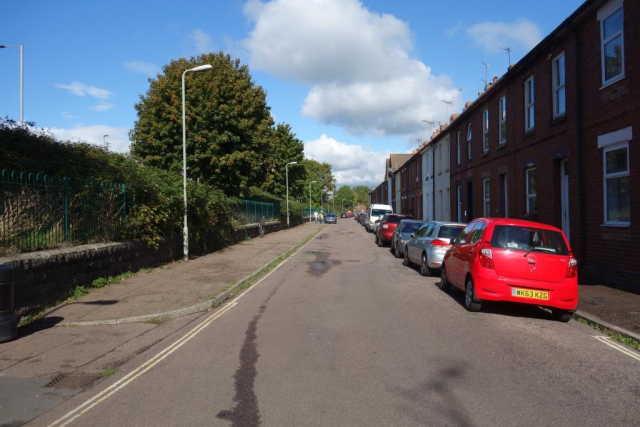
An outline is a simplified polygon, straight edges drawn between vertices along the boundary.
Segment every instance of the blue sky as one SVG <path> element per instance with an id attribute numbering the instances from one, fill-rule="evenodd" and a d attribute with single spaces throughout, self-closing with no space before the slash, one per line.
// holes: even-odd
<path id="1" fill-rule="evenodd" d="M 501 76 L 508 69 L 507 54 L 500 47 L 511 47 L 511 63 L 515 63 L 583 3 L 579 0 L 540 0 L 534 3 L 494 1 L 468 1 L 448 2 L 365 0 L 180 1 L 112 0 L 105 2 L 83 1 L 7 0 L 0 18 L 0 44 L 25 44 L 25 118 L 63 138 L 101 143 L 105 133 L 113 151 L 128 151 L 127 133 L 137 118 L 133 106 L 148 87 L 148 78 L 154 76 L 169 60 L 221 49 L 249 65 L 254 81 L 265 88 L 275 121 L 289 123 L 299 138 L 305 141 L 306 156 L 331 163 L 339 184 L 375 185 L 382 180 L 384 159 L 389 152 L 408 152 L 431 133 L 424 120 L 445 122 L 448 115 L 459 111 L 464 101 L 473 100 L 483 86 L 484 70 L 482 62 L 489 63 L 488 77 Z M 19 49 L 0 49 L 0 115 L 19 119 Z"/>

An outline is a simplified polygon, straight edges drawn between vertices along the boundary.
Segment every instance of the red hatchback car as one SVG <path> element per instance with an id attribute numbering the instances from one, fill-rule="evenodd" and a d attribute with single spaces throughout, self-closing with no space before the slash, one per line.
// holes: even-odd
<path id="1" fill-rule="evenodd" d="M 577 261 L 574 256 L 564 233 L 555 227 L 535 222 L 502 218 L 480 218 L 471 222 L 459 235 L 446 254 L 442 265 L 440 287 L 447 292 L 453 285 L 465 291 L 464 305 L 470 311 L 480 311 L 482 301 L 504 301 L 529 304 L 551 308 L 553 317 L 564 322 L 569 321 L 577 306 L 578 298 Z"/>
<path id="2" fill-rule="evenodd" d="M 375 237 L 375 243 L 380 247 L 390 243 L 392 239 L 395 230 L 400 220 L 405 219 L 413 219 L 412 215 L 404 214 L 386 214 L 380 221 Z"/>

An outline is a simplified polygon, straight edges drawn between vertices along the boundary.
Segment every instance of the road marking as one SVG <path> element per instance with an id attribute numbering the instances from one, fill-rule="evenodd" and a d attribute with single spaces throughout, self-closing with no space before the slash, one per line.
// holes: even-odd
<path id="1" fill-rule="evenodd" d="M 290 256 L 285 259 L 266 275 L 257 281 L 231 302 L 225 304 L 225 307 L 214 313 L 178 340 L 149 360 L 92 398 L 86 401 L 49 425 L 48 427 L 53 427 L 57 426 L 62 427 L 67 426 L 87 412 L 144 374 L 198 334 L 217 319 L 239 303 L 236 302 L 252 289 L 268 277 L 287 261 L 293 257 L 325 230 L 323 229 L 311 239 Z"/>
<path id="2" fill-rule="evenodd" d="M 199 333 L 214 321 L 238 304 L 232 301 L 219 311 L 213 314 L 171 345 L 143 364 L 92 398 L 80 405 L 49 425 L 49 427 L 58 426 L 62 427 L 69 424 L 112 395 L 123 388 L 155 366 Z"/>
<path id="3" fill-rule="evenodd" d="M 633 358 L 640 361 L 640 354 L 629 349 L 623 345 L 614 341 L 611 337 L 601 336 L 592 336 L 599 341 L 604 343 L 609 346 L 619 351 L 624 354 Z"/>

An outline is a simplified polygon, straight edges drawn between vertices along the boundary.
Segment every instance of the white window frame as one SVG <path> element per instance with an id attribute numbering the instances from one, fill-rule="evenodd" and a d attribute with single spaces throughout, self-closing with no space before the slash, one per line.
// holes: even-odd
<path id="1" fill-rule="evenodd" d="M 560 117 L 566 114 L 566 59 L 565 54 L 566 53 L 562 52 L 555 56 L 552 61 L 552 73 L 553 95 L 553 117 L 555 118 Z M 563 67 L 562 74 L 564 78 L 564 83 L 558 82 L 557 71 L 560 58 L 563 58 Z M 564 110 L 559 112 L 558 103 L 559 95 L 560 91 L 563 91 L 564 105 Z"/>
<path id="2" fill-rule="evenodd" d="M 537 176 L 537 174 L 536 167 L 530 167 L 525 170 L 525 174 L 526 196 L 526 211 L 527 215 L 531 216 L 532 214 L 537 214 L 537 210 L 533 213 L 531 211 L 532 201 L 536 199 L 536 206 L 537 204 L 537 188 L 535 193 L 531 193 L 529 187 L 529 173 L 533 171 Z M 536 184 L 537 182 L 537 177 L 536 175 Z"/>
<path id="3" fill-rule="evenodd" d="M 629 141 L 619 143 L 610 145 L 603 149 L 603 190 L 604 198 L 603 196 L 604 204 L 604 225 L 625 226 L 630 226 L 630 221 L 610 221 L 608 218 L 608 209 L 607 180 L 610 179 L 625 177 L 630 175 Z M 606 154 L 611 151 L 620 150 L 618 149 L 625 148 L 627 153 L 627 164 L 626 171 L 607 174 L 606 167 Z"/>
<path id="4" fill-rule="evenodd" d="M 489 110 L 488 108 L 483 111 L 482 115 L 483 127 L 483 153 L 487 153 L 489 150 Z"/>
<path id="5" fill-rule="evenodd" d="M 461 222 L 462 220 L 462 186 L 461 184 L 457 184 L 456 189 L 456 195 L 457 215 L 457 222 Z"/>
<path id="6" fill-rule="evenodd" d="M 457 165 L 460 165 L 461 163 L 461 132 L 459 129 L 457 132 Z"/>
<path id="7" fill-rule="evenodd" d="M 467 160 L 471 160 L 472 158 L 472 124 L 470 121 L 467 125 Z"/>
<path id="8" fill-rule="evenodd" d="M 499 107 L 499 146 L 505 145 L 507 141 L 506 128 L 507 121 L 506 114 L 506 95 L 502 97 L 498 101 Z M 503 123 L 505 125 L 505 129 L 503 132 Z"/>
<path id="9" fill-rule="evenodd" d="M 600 27 L 601 55 L 601 64 L 602 88 L 614 83 L 625 78 L 624 31 L 624 15 L 623 0 L 612 0 L 598 11 L 598 18 Z M 605 66 L 605 45 L 619 36 L 621 37 L 622 59 L 622 72 L 606 81 Z M 604 21 L 610 17 L 622 8 L 623 20 L 621 31 L 617 32 L 607 39 L 604 39 Z"/>
<path id="10" fill-rule="evenodd" d="M 483 209 L 484 217 L 489 217 L 491 216 L 490 211 L 490 180 L 489 178 L 482 180 L 483 190 Z M 489 189 L 487 192 L 487 184 L 489 184 Z"/>
<path id="11" fill-rule="evenodd" d="M 530 131 L 534 129 L 535 123 L 535 110 L 534 77 L 530 76 L 524 83 L 525 115 L 525 131 Z"/>

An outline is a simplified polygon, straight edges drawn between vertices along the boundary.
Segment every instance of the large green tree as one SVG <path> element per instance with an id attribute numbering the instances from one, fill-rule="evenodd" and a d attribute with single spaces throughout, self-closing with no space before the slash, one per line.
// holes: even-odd
<path id="1" fill-rule="evenodd" d="M 298 139 L 291 129 L 290 125 L 282 123 L 277 125 L 273 130 L 270 142 L 272 148 L 265 159 L 267 163 L 265 178 L 261 188 L 263 190 L 280 197 L 285 197 L 286 193 L 286 164 L 290 162 L 298 162 L 298 164 L 289 166 L 289 186 L 290 198 L 297 199 L 300 197 L 300 188 L 299 181 L 304 182 L 307 175 L 306 170 L 302 162 L 304 158 L 304 145 L 302 141 Z"/>
<path id="2" fill-rule="evenodd" d="M 361 185 L 353 187 L 353 190 L 355 194 L 355 199 L 356 204 L 363 204 L 368 207 L 369 205 L 369 194 L 371 190 L 369 187 Z"/>
<path id="3" fill-rule="evenodd" d="M 340 205 L 342 209 L 343 206 L 345 210 L 349 207 L 354 205 L 355 198 L 356 194 L 348 185 L 342 185 L 336 193 L 335 197 L 336 201 L 336 206 Z"/>
<path id="4" fill-rule="evenodd" d="M 181 77 L 185 70 L 204 64 L 212 64 L 213 70 L 196 73 L 188 73 L 186 77 L 186 112 L 188 177 L 203 180 L 222 189 L 228 195 L 244 197 L 252 186 L 261 187 L 269 176 L 269 168 L 272 164 L 273 144 L 274 124 L 267 104 L 265 91 L 252 81 L 248 68 L 226 54 L 219 52 L 171 61 L 157 78 L 149 80 L 150 85 L 147 92 L 135 106 L 138 116 L 130 135 L 132 142 L 131 152 L 149 165 L 180 172 L 182 168 L 182 136 Z"/>

